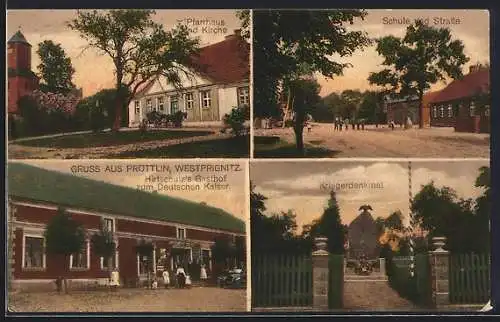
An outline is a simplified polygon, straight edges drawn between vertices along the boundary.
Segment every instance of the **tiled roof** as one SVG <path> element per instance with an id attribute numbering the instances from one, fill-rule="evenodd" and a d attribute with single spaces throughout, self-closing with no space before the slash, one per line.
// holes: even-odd
<path id="1" fill-rule="evenodd" d="M 422 105 L 424 106 L 424 107 L 429 105 L 437 96 L 440 92 L 441 91 L 434 91 L 432 92 L 428 92 L 424 94 L 423 99 Z"/>
<path id="2" fill-rule="evenodd" d="M 197 56 L 192 57 L 193 65 L 188 67 L 192 68 L 202 76 L 207 77 L 216 83 L 224 83 L 222 84 L 234 83 L 248 80 L 250 76 L 250 68 L 249 61 L 250 45 L 244 39 L 237 35 L 233 34 L 226 37 L 223 41 L 206 46 L 201 48 Z M 156 77 L 141 86 L 137 91 L 137 95 L 145 93 L 154 83 L 158 77 Z"/>
<path id="3" fill-rule="evenodd" d="M 8 40 L 8 44 L 13 43 L 23 43 L 29 45 L 30 45 L 27 41 L 26 39 L 20 30 L 19 30 Z"/>
<path id="4" fill-rule="evenodd" d="M 466 75 L 461 79 L 455 80 L 442 90 L 432 99 L 431 103 L 446 102 L 459 99 L 473 96 L 480 91 L 489 90 L 490 86 L 490 73 L 489 69 L 480 69 L 480 70 L 470 73 Z"/>
<path id="5" fill-rule="evenodd" d="M 72 175 L 48 170 L 16 162 L 9 162 L 7 167 L 8 179 L 7 189 L 10 197 L 20 200 L 47 203 L 87 210 L 99 211 L 112 214 L 192 225 L 241 233 L 245 233 L 245 225 L 243 221 L 226 212 L 221 209 L 190 201 L 165 195 L 152 193 Z"/>
<path id="6" fill-rule="evenodd" d="M 201 48 L 200 52 L 198 57 L 194 58 L 198 71 L 218 83 L 231 83 L 243 81 L 248 79 L 250 71 L 249 60 L 250 45 L 242 38 L 236 35 L 230 35 L 224 40 L 220 42 Z"/>

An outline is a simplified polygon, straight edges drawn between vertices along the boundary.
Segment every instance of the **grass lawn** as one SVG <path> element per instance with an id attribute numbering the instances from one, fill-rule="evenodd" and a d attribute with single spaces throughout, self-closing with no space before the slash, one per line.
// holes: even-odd
<path id="1" fill-rule="evenodd" d="M 160 148 L 145 150 L 128 152 L 106 156 L 108 158 L 185 158 L 248 158 L 250 149 L 250 136 L 242 136 L 223 139 L 218 139 L 180 144 Z"/>
<path id="2" fill-rule="evenodd" d="M 108 132 L 67 135 L 55 137 L 35 139 L 31 140 L 17 142 L 16 144 L 27 146 L 54 148 L 73 148 L 96 147 L 114 146 L 127 144 L 160 140 L 178 139 L 187 137 L 204 136 L 215 133 L 211 131 L 187 131 L 179 130 L 173 131 L 165 130 L 149 131 L 143 134 L 138 130 L 132 131 Z"/>
<path id="3" fill-rule="evenodd" d="M 256 136 L 254 139 L 254 158 L 310 158 L 315 157 L 320 158 L 333 157 L 336 153 L 336 151 L 321 147 L 317 147 L 310 144 L 305 144 L 305 155 L 299 155 L 297 152 L 295 143 L 290 143 L 281 139 L 277 136 Z M 315 144 L 320 144 L 320 142 L 315 142 Z"/>

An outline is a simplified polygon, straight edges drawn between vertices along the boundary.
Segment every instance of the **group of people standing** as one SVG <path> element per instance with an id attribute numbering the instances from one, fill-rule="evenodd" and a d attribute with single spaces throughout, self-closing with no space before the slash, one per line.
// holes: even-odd
<path id="1" fill-rule="evenodd" d="M 162 275 L 163 283 L 164 287 L 166 288 L 170 287 L 172 282 L 174 282 L 177 288 L 183 288 L 190 287 L 192 283 L 191 276 L 185 269 L 182 265 L 177 265 L 175 271 L 174 280 L 172 281 L 168 270 L 163 271 Z M 205 265 L 201 263 L 200 268 L 200 280 L 204 281 L 208 279 L 207 271 Z"/>
<path id="2" fill-rule="evenodd" d="M 349 128 L 349 124 L 350 126 L 351 124 L 352 130 L 364 130 L 365 124 L 365 120 L 363 119 L 356 119 L 351 121 L 349 118 L 342 119 L 341 117 L 336 117 L 334 121 L 334 131 L 342 131 L 345 126 L 345 128 L 346 132 Z"/>

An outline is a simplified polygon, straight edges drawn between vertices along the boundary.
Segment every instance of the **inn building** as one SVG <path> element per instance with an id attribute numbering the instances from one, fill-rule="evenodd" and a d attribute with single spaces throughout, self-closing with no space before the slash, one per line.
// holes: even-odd
<path id="1" fill-rule="evenodd" d="M 8 163 L 9 227 L 11 231 L 10 274 L 13 287 L 53 287 L 53 281 L 59 276 L 66 276 L 74 284 L 93 284 L 110 276 L 102 257 L 94 255 L 90 241 L 91 235 L 103 228 L 113 233 L 116 250 L 111 266 L 118 268 L 123 285 L 147 279 L 148 274 L 160 276 L 165 269 L 172 274 L 176 265 L 182 265 L 189 270 L 202 264 L 206 265 L 209 275 L 217 275 L 212 249 L 216 239 L 224 239 L 233 244 L 245 238 L 245 225 L 243 221 L 224 211 L 206 204 L 138 190 L 44 169 L 20 163 Z M 83 251 L 64 260 L 54 255 L 46 253 L 44 232 L 47 225 L 61 206 L 74 220 L 82 224 L 88 234 Z M 139 256 L 138 246 L 145 243 L 154 247 L 150 256 Z"/>

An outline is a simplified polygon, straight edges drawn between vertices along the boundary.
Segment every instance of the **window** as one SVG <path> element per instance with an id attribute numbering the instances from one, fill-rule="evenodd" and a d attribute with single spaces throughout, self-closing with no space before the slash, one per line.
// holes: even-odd
<path id="1" fill-rule="evenodd" d="M 200 94 L 201 102 L 201 106 L 204 108 L 210 108 L 211 106 L 211 92 L 209 91 L 201 91 Z"/>
<path id="2" fill-rule="evenodd" d="M 184 228 L 177 228 L 177 239 L 182 239 L 182 240 L 186 239 L 186 229 Z"/>
<path id="3" fill-rule="evenodd" d="M 470 106 L 469 109 L 470 115 L 471 117 L 475 116 L 475 102 L 471 101 L 473 102 L 470 102 Z"/>
<path id="4" fill-rule="evenodd" d="M 171 114 L 175 114 L 179 109 L 178 96 L 176 95 L 170 97 L 170 106 Z"/>
<path id="5" fill-rule="evenodd" d="M 113 233 L 115 232 L 115 228 L 114 219 L 112 218 L 105 218 L 103 219 L 104 223 L 104 228 L 109 232 Z"/>
<path id="6" fill-rule="evenodd" d="M 244 105 L 249 106 L 249 87 L 247 86 L 245 87 L 241 87 L 237 89 L 238 101 L 238 106 L 242 106 Z"/>
<path id="7" fill-rule="evenodd" d="M 158 111 L 163 112 L 164 110 L 164 98 L 162 97 L 158 97 L 157 100 Z"/>
<path id="8" fill-rule="evenodd" d="M 44 238 L 40 236 L 28 236 L 24 235 L 24 251 L 23 268 L 28 268 L 41 269 L 45 268 Z"/>
<path id="9" fill-rule="evenodd" d="M 90 243 L 87 241 L 84 247 L 81 252 L 76 254 L 72 254 L 70 257 L 70 269 L 89 269 L 90 265 L 90 251 L 89 247 Z"/>
<path id="10" fill-rule="evenodd" d="M 448 116 L 449 118 L 453 117 L 453 111 L 452 106 L 450 103 L 447 107 L 448 111 Z"/>
<path id="11" fill-rule="evenodd" d="M 147 99 L 146 102 L 146 107 L 148 112 L 151 112 L 152 110 L 152 101 L 151 99 Z"/>
<path id="12" fill-rule="evenodd" d="M 134 101 L 135 114 L 139 114 L 140 112 L 140 101 L 136 100 L 137 101 Z"/>
<path id="13" fill-rule="evenodd" d="M 186 93 L 185 96 L 185 104 L 186 109 L 190 110 L 191 109 L 194 107 L 194 98 L 193 93 Z"/>
<path id="14" fill-rule="evenodd" d="M 437 113 L 438 115 L 437 110 L 437 106 L 433 106 L 432 111 L 433 109 L 433 118 L 437 118 Z"/>
<path id="15" fill-rule="evenodd" d="M 444 118 L 444 106 L 440 106 L 439 109 L 440 118 Z"/>
<path id="16" fill-rule="evenodd" d="M 111 261 L 110 266 L 111 269 L 116 268 L 114 267 L 118 268 L 118 262 L 119 264 L 118 257 L 118 251 L 115 251 L 115 255 L 111 257 Z M 104 262 L 104 258 L 102 257 L 100 257 L 100 266 L 101 270 L 107 269 L 107 263 Z"/>
<path id="17" fill-rule="evenodd" d="M 489 117 L 490 115 L 490 107 L 489 105 L 485 105 L 484 112 L 484 116 L 485 116 Z"/>

